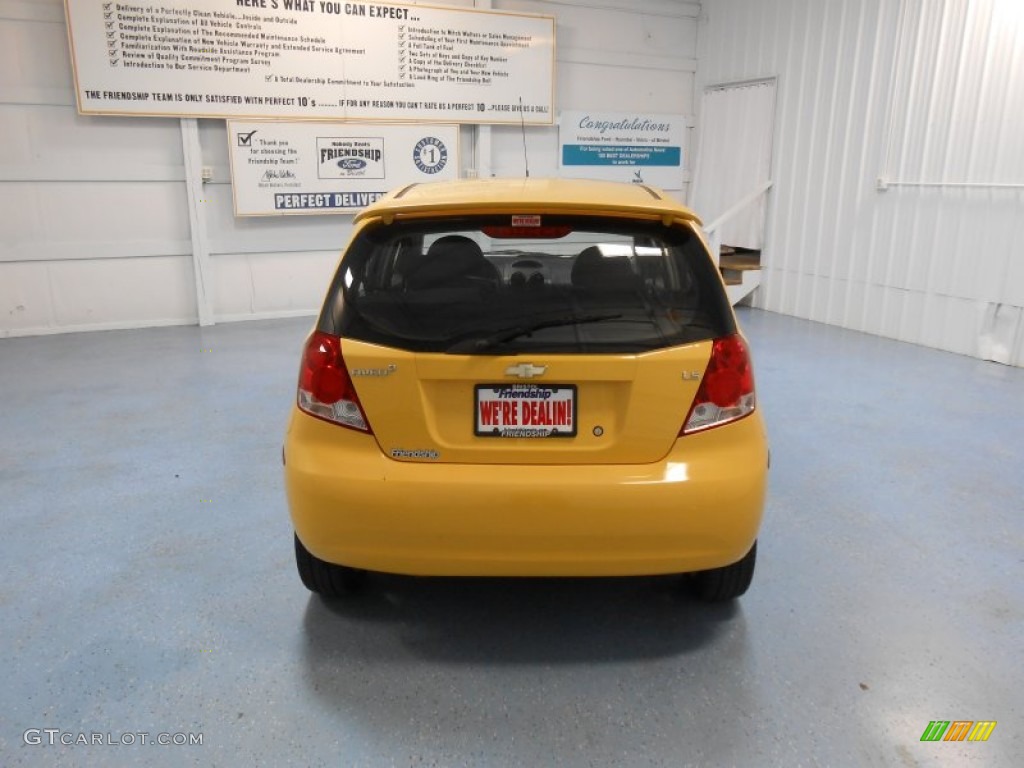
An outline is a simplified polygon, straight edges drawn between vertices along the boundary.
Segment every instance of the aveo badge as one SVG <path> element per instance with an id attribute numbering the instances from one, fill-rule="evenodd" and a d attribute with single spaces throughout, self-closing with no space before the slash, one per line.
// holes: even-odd
<path id="1" fill-rule="evenodd" d="M 319 137 L 317 141 L 318 175 L 319 179 L 385 179 L 384 138 L 366 137 Z"/>

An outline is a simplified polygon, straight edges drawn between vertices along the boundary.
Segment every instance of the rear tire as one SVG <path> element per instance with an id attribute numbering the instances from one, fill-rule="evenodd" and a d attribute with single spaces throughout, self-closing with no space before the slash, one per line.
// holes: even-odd
<path id="1" fill-rule="evenodd" d="M 722 602 L 738 598 L 746 592 L 751 584 L 755 568 L 757 542 L 755 541 L 749 552 L 739 561 L 731 565 L 720 568 L 698 572 L 691 576 L 691 593 L 698 599 L 705 602 Z"/>
<path id="2" fill-rule="evenodd" d="M 328 563 L 317 558 L 305 548 L 296 535 L 294 538 L 297 569 L 302 582 L 307 589 L 328 598 L 348 596 L 357 591 L 363 583 L 364 572 L 344 566 Z"/>

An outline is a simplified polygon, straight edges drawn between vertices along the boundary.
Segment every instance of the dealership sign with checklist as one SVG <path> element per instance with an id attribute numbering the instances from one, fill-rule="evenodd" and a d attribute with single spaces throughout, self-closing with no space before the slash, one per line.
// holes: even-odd
<path id="1" fill-rule="evenodd" d="M 465 123 L 549 125 L 553 123 L 555 22 L 552 16 L 375 2 L 337 2 L 333 0 L 172 0 L 121 2 L 102 0 L 65 0 L 78 109 L 84 114 L 156 116 L 425 121 Z"/>
<path id="2" fill-rule="evenodd" d="M 227 127 L 235 215 L 256 216 L 300 214 L 352 213 L 374 202 L 392 189 L 418 182 L 458 179 L 459 159 L 459 130 L 457 125 L 424 124 L 416 125 L 263 120 L 259 121 L 228 121 Z"/>

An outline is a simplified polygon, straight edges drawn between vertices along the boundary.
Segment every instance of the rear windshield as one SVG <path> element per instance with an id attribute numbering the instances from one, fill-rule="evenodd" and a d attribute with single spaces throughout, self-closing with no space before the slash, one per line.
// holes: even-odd
<path id="1" fill-rule="evenodd" d="M 495 216 L 382 224 L 362 231 L 346 253 L 327 298 L 320 322 L 321 330 L 357 340 L 414 351 L 474 354 L 641 352 L 723 336 L 736 330 L 722 285 L 699 239 L 687 228 L 605 217 Z"/>

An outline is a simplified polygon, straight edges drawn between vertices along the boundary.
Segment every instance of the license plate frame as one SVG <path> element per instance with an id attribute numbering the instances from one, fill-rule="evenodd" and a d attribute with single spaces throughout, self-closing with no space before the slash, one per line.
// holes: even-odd
<path id="1" fill-rule="evenodd" d="M 474 435 L 478 437 L 511 439 L 566 438 L 576 437 L 578 432 L 578 390 L 575 384 L 490 383 L 474 385 Z"/>

